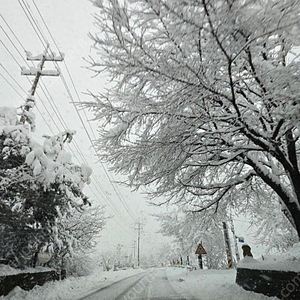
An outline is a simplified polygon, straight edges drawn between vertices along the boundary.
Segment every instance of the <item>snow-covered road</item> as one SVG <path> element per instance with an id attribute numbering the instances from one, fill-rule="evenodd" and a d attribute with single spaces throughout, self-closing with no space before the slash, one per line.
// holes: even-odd
<path id="1" fill-rule="evenodd" d="M 180 300 L 193 299 L 189 297 L 184 297 L 177 292 L 175 290 L 169 280 L 166 273 L 166 269 L 157 269 L 153 270 L 150 270 L 137 275 L 134 275 L 124 279 L 118 281 L 94 291 L 86 296 L 77 300 L 109 300 L 113 299 L 120 300 L 132 300 L 130 299 L 141 300 L 143 299 L 150 300 L 158 299 L 163 300 Z"/>
<path id="2" fill-rule="evenodd" d="M 49 282 L 42 286 L 37 286 L 28 292 L 17 287 L 8 295 L 0 298 L 4 300 L 76 300 L 139 300 L 143 299 L 148 300 L 166 300 L 170 299 L 175 300 L 263 300 L 279 299 L 274 297 L 270 297 L 245 290 L 235 283 L 236 270 L 196 270 L 190 271 L 190 269 L 177 267 L 166 267 L 168 268 L 144 269 L 129 269 L 125 270 L 104 272 L 100 269 L 96 270 L 91 275 L 76 278 L 70 277 L 64 280 Z"/>

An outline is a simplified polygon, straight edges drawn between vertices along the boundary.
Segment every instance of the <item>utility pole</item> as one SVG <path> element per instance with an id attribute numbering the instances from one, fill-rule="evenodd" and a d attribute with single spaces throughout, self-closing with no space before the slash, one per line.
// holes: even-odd
<path id="1" fill-rule="evenodd" d="M 132 245 L 133 249 L 133 256 L 135 259 L 136 255 L 136 250 L 135 252 L 136 246 L 136 242 L 134 239 L 133 243 L 133 247 Z"/>
<path id="2" fill-rule="evenodd" d="M 236 258 L 236 262 L 237 264 L 240 260 L 240 257 L 238 247 L 237 238 L 238 238 L 235 233 L 234 224 L 232 218 L 231 220 L 231 230 L 233 234 L 234 240 L 235 250 Z"/>
<path id="3" fill-rule="evenodd" d="M 142 227 L 142 223 L 139 221 L 137 224 L 137 229 L 136 227 L 137 233 L 137 265 L 140 266 L 140 239 Z"/>
<path id="4" fill-rule="evenodd" d="M 35 131 L 35 119 L 33 113 L 31 113 L 31 109 L 35 106 L 35 101 L 34 97 L 35 93 L 39 80 L 41 76 L 59 76 L 60 74 L 59 70 L 51 70 L 43 71 L 43 68 L 46 61 L 59 62 L 63 61 L 65 55 L 61 54 L 57 56 L 50 50 L 51 54 L 48 54 L 49 49 L 49 45 L 48 43 L 44 53 L 36 56 L 32 56 L 31 52 L 26 51 L 27 60 L 32 61 L 39 61 L 37 67 L 32 67 L 28 69 L 24 67 L 21 68 L 21 75 L 30 76 L 35 76 L 30 92 L 25 102 L 24 108 L 20 119 L 20 123 L 29 122 L 31 131 Z M 37 254 L 35 257 L 34 266 L 36 263 Z"/>
<path id="5" fill-rule="evenodd" d="M 226 223 L 227 222 L 223 222 L 223 227 L 224 235 L 226 250 L 228 264 L 228 268 L 230 269 L 233 268 L 232 259 L 232 252 L 231 250 L 229 237 L 228 230 Z"/>
<path id="6" fill-rule="evenodd" d="M 34 123 L 32 118 L 30 115 L 30 110 L 34 107 L 35 103 L 34 95 L 40 78 L 42 76 L 59 76 L 60 74 L 59 70 L 49 70 L 43 71 L 43 68 L 46 61 L 59 62 L 64 61 L 64 56 L 62 53 L 56 57 L 55 53 L 48 54 L 49 49 L 49 45 L 48 43 L 44 53 L 36 56 L 32 56 L 31 52 L 26 51 L 27 60 L 32 61 L 39 61 L 37 67 L 33 67 L 29 69 L 22 67 L 21 70 L 21 75 L 30 76 L 35 76 L 30 92 L 26 100 L 23 112 L 20 121 L 22 123 L 28 122 L 31 126 L 31 130 L 34 131 Z"/>
<path id="7" fill-rule="evenodd" d="M 137 244 L 137 248 L 138 254 L 137 252 L 138 258 L 138 266 L 140 266 L 140 234 L 141 228 L 141 224 L 139 221 L 138 226 L 138 237 Z"/>

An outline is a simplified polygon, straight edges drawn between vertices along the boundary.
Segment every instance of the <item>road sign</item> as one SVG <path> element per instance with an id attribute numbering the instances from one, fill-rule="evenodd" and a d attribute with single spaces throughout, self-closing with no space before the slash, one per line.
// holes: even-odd
<path id="1" fill-rule="evenodd" d="M 199 244 L 195 253 L 196 254 L 200 255 L 204 254 L 208 254 L 207 253 L 203 246 L 201 245 L 203 244 Z"/>

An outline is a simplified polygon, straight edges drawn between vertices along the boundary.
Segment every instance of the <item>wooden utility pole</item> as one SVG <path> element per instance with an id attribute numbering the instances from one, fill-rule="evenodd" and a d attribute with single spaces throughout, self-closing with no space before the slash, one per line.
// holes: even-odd
<path id="1" fill-rule="evenodd" d="M 136 250 L 135 252 L 136 246 L 136 242 L 134 239 L 133 243 L 133 247 L 132 245 L 133 249 L 133 256 L 135 259 L 136 255 Z"/>
<path id="2" fill-rule="evenodd" d="M 138 226 L 138 233 L 137 248 L 138 264 L 139 267 L 140 265 L 140 234 L 141 228 L 141 224 L 139 221 Z"/>
<path id="3" fill-rule="evenodd" d="M 232 218 L 231 221 L 231 229 L 234 239 L 235 250 L 236 258 L 236 264 L 240 261 L 240 257 L 238 248 L 237 237 L 235 233 L 234 224 Z"/>
<path id="4" fill-rule="evenodd" d="M 30 111 L 35 105 L 35 101 L 34 97 L 39 80 L 41 76 L 59 76 L 60 74 L 59 70 L 51 70 L 43 71 L 43 68 L 46 61 L 59 62 L 63 61 L 65 55 L 61 54 L 57 56 L 52 52 L 48 55 L 49 47 L 48 43 L 44 53 L 36 56 L 32 56 L 31 52 L 26 52 L 27 60 L 32 61 L 39 61 L 37 67 L 32 67 L 28 69 L 24 67 L 21 68 L 21 75 L 30 76 L 35 76 L 30 92 L 25 102 L 24 108 L 20 119 L 20 123 L 29 122 L 31 131 L 34 131 L 35 129 L 34 115 Z M 36 260 L 39 250 L 39 248 L 34 259 L 34 265 L 36 264 Z"/>
<path id="5" fill-rule="evenodd" d="M 227 222 L 223 222 L 223 227 L 224 235 L 226 250 L 228 264 L 228 268 L 230 269 L 233 268 L 232 259 L 232 252 L 231 250 L 229 237 L 228 230 L 226 223 Z"/>
<path id="6" fill-rule="evenodd" d="M 35 103 L 34 95 L 40 78 L 42 76 L 59 76 L 60 74 L 59 70 L 49 70 L 43 71 L 43 68 L 46 61 L 59 62 L 64 61 L 64 56 L 65 55 L 61 54 L 57 56 L 52 52 L 52 54 L 48 54 L 49 48 L 48 43 L 44 53 L 36 56 L 32 56 L 31 52 L 26 52 L 27 60 L 32 61 L 39 61 L 37 67 L 33 67 L 28 69 L 23 66 L 21 70 L 21 75 L 30 76 L 35 76 L 30 92 L 26 100 L 23 112 L 21 116 L 20 122 L 23 123 L 28 122 L 32 126 L 31 130 L 34 131 L 34 125 L 32 120 L 30 117 L 29 111 L 34 107 Z"/>
<path id="7" fill-rule="evenodd" d="M 142 223 L 140 222 L 137 223 L 137 229 L 136 227 L 137 233 L 137 265 L 140 266 L 140 237 L 141 235 Z"/>

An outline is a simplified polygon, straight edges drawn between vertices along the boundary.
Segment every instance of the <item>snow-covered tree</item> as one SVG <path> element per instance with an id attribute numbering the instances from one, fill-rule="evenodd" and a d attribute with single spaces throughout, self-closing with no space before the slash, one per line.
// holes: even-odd
<path id="1" fill-rule="evenodd" d="M 185 261 L 187 256 L 194 265 L 198 264 L 195 252 L 199 243 L 202 243 L 207 253 L 205 259 L 207 267 L 217 269 L 224 268 L 227 266 L 226 257 L 225 245 L 222 228 L 222 223 L 216 216 L 207 220 L 204 218 L 199 218 L 199 215 L 194 213 L 188 212 L 184 213 L 178 208 L 167 214 L 156 215 L 161 224 L 160 232 L 166 236 L 173 237 L 174 243 L 170 248 L 171 255 L 179 257 L 180 255 Z"/>
<path id="2" fill-rule="evenodd" d="M 65 142 L 70 142 L 75 132 L 68 130 L 51 137 L 47 136 L 43 145 L 37 143 L 30 137 L 28 125 L 18 122 L 16 110 L 8 108 L 0 108 L 0 212 L 1 256 L 10 260 L 15 266 L 22 267 L 31 264 L 35 253 L 41 250 L 56 253 L 62 249 L 72 254 L 72 248 L 78 242 L 88 246 L 92 231 L 96 233 L 95 227 L 90 226 L 90 232 L 84 229 L 84 222 L 78 220 L 81 216 L 84 220 L 84 205 L 90 204 L 87 197 L 82 192 L 84 185 L 90 183 L 91 168 L 85 164 L 79 166 L 73 163 L 70 155 L 64 148 Z M 86 237 L 78 236 L 79 228 L 74 228 L 74 233 L 70 227 L 68 231 L 62 229 L 66 224 L 66 218 L 69 225 L 75 222 L 75 216 L 81 227 L 81 233 L 86 233 Z M 100 231 L 103 226 L 102 215 L 99 215 L 99 222 L 94 223 L 98 225 Z"/>
<path id="3" fill-rule="evenodd" d="M 241 190 L 247 191 L 248 195 L 254 193 L 257 186 L 272 190 L 282 204 L 300 236 L 299 107 L 299 95 L 300 63 L 297 52 L 299 44 L 300 1 L 258 0 L 253 1 L 235 0 L 194 0 L 190 1 L 174 0 L 104 0 L 93 2 L 100 9 L 95 18 L 100 34 L 91 36 L 99 56 L 91 61 L 91 69 L 97 73 L 105 72 L 111 77 L 111 87 L 104 94 L 92 94 L 95 100 L 85 105 L 94 112 L 100 124 L 99 152 L 104 160 L 111 164 L 114 171 L 128 175 L 130 184 L 137 188 L 143 186 L 154 187 L 150 192 L 153 197 L 164 195 L 168 199 L 187 204 L 191 210 L 200 212 L 204 210 L 218 211 L 221 202 L 228 204 L 238 198 Z"/>
<path id="4" fill-rule="evenodd" d="M 102 259 L 103 270 L 106 271 L 113 270 L 111 269 L 116 270 L 119 268 L 128 267 L 132 267 L 133 265 L 132 256 L 128 254 L 128 252 L 124 249 L 124 245 L 120 244 L 117 244 L 115 248 L 115 249 L 107 251 L 102 252 L 100 256 Z"/>
<path id="5" fill-rule="evenodd" d="M 60 247 L 56 247 L 54 240 L 51 246 L 54 248 L 54 252 L 49 264 L 60 265 L 64 265 L 68 272 L 74 275 L 78 270 L 81 275 L 84 269 L 84 265 L 90 261 L 88 257 L 93 251 L 97 243 L 97 238 L 99 238 L 101 232 L 104 228 L 106 223 L 106 216 L 105 218 L 103 207 L 99 206 L 88 208 L 82 211 L 76 211 L 71 214 L 68 214 L 59 219 L 57 226 L 58 234 L 60 238 Z M 82 257 L 82 265 L 80 262 L 80 257 Z M 45 248 L 49 247 L 48 244 Z"/>
<path id="6" fill-rule="evenodd" d="M 251 221 L 251 226 L 257 227 L 256 240 L 259 242 L 267 246 L 267 251 L 275 250 L 280 251 L 285 251 L 298 242 L 298 237 L 297 232 L 293 226 L 291 221 L 287 218 L 285 208 L 276 197 L 272 191 L 260 189 L 256 201 L 253 198 L 248 201 L 244 201 L 244 204 L 239 207 L 239 215 L 246 214 Z"/>

